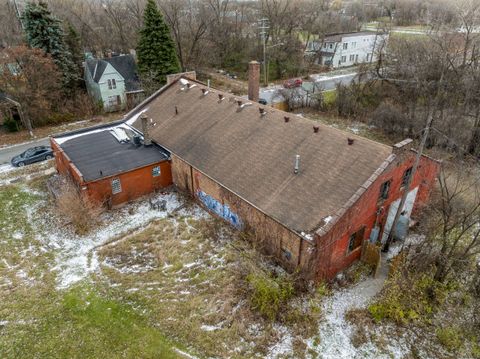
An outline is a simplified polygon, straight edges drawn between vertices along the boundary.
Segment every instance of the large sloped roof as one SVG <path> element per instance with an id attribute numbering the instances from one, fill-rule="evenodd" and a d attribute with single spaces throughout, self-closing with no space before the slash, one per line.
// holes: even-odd
<path id="1" fill-rule="evenodd" d="M 288 113 L 255 103 L 240 109 L 234 95 L 211 89 L 205 96 L 201 90 L 207 87 L 200 83 L 186 91 L 178 81 L 166 87 L 134 111 L 126 121 L 141 131 L 138 114 L 145 109 L 155 124 L 151 129 L 151 135 L 153 140 L 272 217 L 297 232 L 311 232 L 323 223 L 323 219 L 336 213 L 369 178 L 392 152 L 391 147 Z M 300 172 L 294 175 L 294 163 L 296 154 L 300 155 Z M 260 108 L 266 109 L 266 115 L 260 116 Z M 353 145 L 348 145 L 348 138 L 354 139 Z M 319 126 L 319 131 L 315 133 L 312 126 Z M 218 94 L 224 95 L 224 99 L 220 102 Z M 289 116 L 289 122 L 285 121 L 284 116 Z"/>
<path id="2" fill-rule="evenodd" d="M 125 80 L 125 85 L 126 91 L 136 91 L 141 89 L 140 85 L 140 81 L 137 72 L 135 61 L 133 55 L 121 55 L 119 56 L 114 56 L 110 58 L 100 59 L 89 59 L 86 61 L 88 72 L 89 70 L 94 81 L 98 83 L 102 76 L 106 68 L 109 62 L 120 74 Z"/>

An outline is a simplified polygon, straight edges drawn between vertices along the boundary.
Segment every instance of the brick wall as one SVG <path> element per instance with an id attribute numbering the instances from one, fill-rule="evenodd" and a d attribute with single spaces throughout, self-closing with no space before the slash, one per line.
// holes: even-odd
<path id="1" fill-rule="evenodd" d="M 133 170 L 114 176 L 105 178 L 95 181 L 84 183 L 82 190 L 85 193 L 94 201 L 100 203 L 107 203 L 109 200 L 112 206 L 127 202 L 148 194 L 155 191 L 168 186 L 172 184 L 172 180 L 169 161 L 164 161 Z M 122 191 L 116 194 L 112 194 L 112 180 L 117 178 L 120 180 Z M 154 177 L 151 172 L 155 166 L 160 166 L 161 175 Z"/>
<path id="2" fill-rule="evenodd" d="M 402 180 L 405 170 L 413 166 L 415 155 L 412 151 L 408 151 L 393 160 L 379 176 L 345 213 L 339 219 L 324 236 L 316 236 L 317 246 L 317 260 L 318 265 L 316 275 L 317 279 L 331 279 L 340 271 L 344 269 L 361 257 L 361 246 L 349 253 L 348 248 L 350 235 L 365 226 L 363 240 L 368 240 L 375 223 L 377 209 L 382 208 L 381 214 L 378 220 L 381 225 L 385 222 L 391 203 L 400 198 L 403 193 Z M 431 190 L 434 186 L 440 163 L 426 157 L 422 157 L 419 167 L 413 179 L 410 190 L 419 187 L 413 211 L 414 215 L 428 200 Z M 380 187 L 386 180 L 392 180 L 388 199 L 379 202 Z"/>
<path id="3" fill-rule="evenodd" d="M 103 204 L 109 203 L 114 206 L 134 199 L 168 186 L 172 184 L 171 166 L 169 161 L 163 161 L 126 172 L 118 175 L 100 179 L 96 181 L 85 182 L 80 172 L 71 161 L 67 155 L 55 141 L 51 138 L 51 146 L 54 152 L 56 167 L 59 173 L 72 179 L 83 195 L 88 196 L 92 201 Z M 120 179 L 122 191 L 117 194 L 112 194 L 111 180 L 115 178 Z M 160 166 L 160 176 L 153 177 L 152 170 L 156 166 Z"/>
<path id="4" fill-rule="evenodd" d="M 225 220 L 236 226 L 240 229 L 251 230 L 254 239 L 266 253 L 274 256 L 287 270 L 301 269 L 306 273 L 310 270 L 313 251 L 313 244 L 276 221 L 207 176 L 194 168 L 176 156 L 172 154 L 172 175 L 174 184 L 179 188 L 195 195 L 200 202 L 212 212 L 220 212 L 220 216 Z M 206 202 L 200 193 L 204 194 L 214 203 L 210 207 L 210 202 Z M 222 216 L 222 210 L 226 211 L 227 215 Z M 235 222 L 237 218 L 240 222 Z"/>

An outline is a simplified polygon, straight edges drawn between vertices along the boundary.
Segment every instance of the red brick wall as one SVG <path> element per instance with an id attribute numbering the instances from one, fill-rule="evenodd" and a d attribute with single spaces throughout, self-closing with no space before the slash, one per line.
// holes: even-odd
<path id="1" fill-rule="evenodd" d="M 163 161 L 114 176 L 101 179 L 97 181 L 89 182 L 84 184 L 82 189 L 94 202 L 105 203 L 111 198 L 111 203 L 113 206 L 130 201 L 159 189 L 166 187 L 172 184 L 171 170 L 169 161 Z M 116 178 L 120 179 L 122 191 L 117 194 L 112 194 L 111 181 Z M 161 175 L 156 177 L 152 177 L 152 168 L 160 165 Z"/>
<path id="2" fill-rule="evenodd" d="M 243 224 L 242 229 L 250 229 L 254 234 L 254 240 L 259 243 L 261 248 L 267 253 L 275 257 L 286 269 L 291 270 L 299 268 L 305 271 L 310 267 L 313 250 L 313 243 L 307 241 L 281 224 L 259 210 L 221 185 L 179 158 L 172 154 L 172 168 L 173 182 L 181 189 L 194 194 L 197 198 L 201 202 L 197 194 L 199 190 L 212 197 L 222 205 L 228 205 L 231 211 L 237 215 Z M 290 252 L 290 258 L 286 258 L 286 251 Z"/>
<path id="3" fill-rule="evenodd" d="M 51 146 L 54 152 L 57 171 L 61 174 L 70 177 L 82 192 L 92 200 L 99 203 L 106 203 L 111 197 L 111 204 L 114 206 L 129 201 L 170 185 L 172 184 L 171 166 L 169 161 L 164 161 L 136 169 L 115 176 L 104 178 L 86 183 L 78 170 L 58 144 L 51 138 Z M 122 192 L 112 195 L 111 180 L 119 177 L 122 189 Z M 152 177 L 152 169 L 156 166 L 160 166 L 161 175 L 156 177 Z"/>
<path id="4" fill-rule="evenodd" d="M 413 166 L 415 155 L 412 151 L 408 151 L 395 159 L 385 170 L 368 188 L 360 197 L 333 226 L 325 235 L 316 237 L 317 247 L 317 261 L 318 265 L 316 275 L 317 279 L 331 279 L 340 271 L 344 269 L 360 258 L 361 247 L 348 253 L 349 236 L 365 226 L 366 227 L 363 240 L 368 240 L 375 223 L 376 213 L 379 207 L 383 207 L 382 215 L 378 216 L 381 224 L 385 222 L 390 204 L 401 197 L 404 190 L 401 186 L 403 175 L 406 169 Z M 422 157 L 419 167 L 412 181 L 410 190 L 419 187 L 414 207 L 414 215 L 427 201 L 434 185 L 439 168 L 439 163 L 426 157 Z M 392 180 L 388 198 L 384 202 L 379 202 L 380 187 L 385 181 Z"/>

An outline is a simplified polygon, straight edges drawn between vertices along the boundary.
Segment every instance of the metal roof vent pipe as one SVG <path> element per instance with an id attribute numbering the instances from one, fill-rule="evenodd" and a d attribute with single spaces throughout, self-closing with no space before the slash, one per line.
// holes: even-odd
<path id="1" fill-rule="evenodd" d="M 145 112 L 140 116 L 141 120 L 143 135 L 144 140 L 143 141 L 144 146 L 149 146 L 152 144 L 150 135 L 149 131 L 149 127 L 148 118 L 147 114 Z"/>
<path id="2" fill-rule="evenodd" d="M 267 113 L 264 108 L 259 108 L 259 112 L 261 116 L 265 116 Z"/>
<path id="3" fill-rule="evenodd" d="M 295 157 L 294 174 L 298 174 L 299 173 L 300 159 L 300 155 L 297 154 Z"/>
<path id="4" fill-rule="evenodd" d="M 347 138 L 347 141 L 348 145 L 353 145 L 354 143 L 354 139 L 350 138 Z"/>
<path id="5" fill-rule="evenodd" d="M 290 119 L 290 117 L 286 116 L 284 116 L 284 119 L 285 123 L 288 123 Z"/>
<path id="6" fill-rule="evenodd" d="M 209 90 L 204 88 L 201 89 L 203 95 L 205 96 L 206 95 L 209 93 Z"/>
<path id="7" fill-rule="evenodd" d="M 318 133 L 319 131 L 319 126 L 313 126 L 313 129 L 314 133 Z"/>

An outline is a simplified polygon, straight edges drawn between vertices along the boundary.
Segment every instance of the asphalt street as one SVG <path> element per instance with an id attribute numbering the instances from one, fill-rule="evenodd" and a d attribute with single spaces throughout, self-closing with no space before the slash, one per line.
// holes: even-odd
<path id="1" fill-rule="evenodd" d="M 0 165 L 7 163 L 10 163 L 11 158 L 23 152 L 29 148 L 37 146 L 45 145 L 49 145 L 49 138 L 36 139 L 36 140 L 10 146 L 6 147 L 0 148 Z"/>

